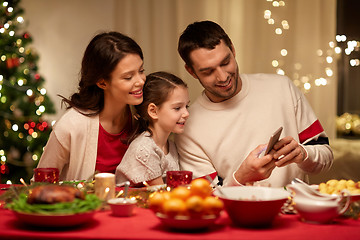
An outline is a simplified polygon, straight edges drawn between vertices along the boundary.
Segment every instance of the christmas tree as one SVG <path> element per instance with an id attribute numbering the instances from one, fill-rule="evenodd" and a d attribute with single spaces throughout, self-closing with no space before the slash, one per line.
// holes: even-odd
<path id="1" fill-rule="evenodd" d="M 50 114 L 55 113 L 53 104 L 46 94 L 46 90 L 43 86 L 45 81 L 38 71 L 37 62 L 39 57 L 31 47 L 32 38 L 29 33 L 24 30 L 25 26 L 25 21 L 22 15 L 25 11 L 19 6 L 20 0 L 0 1 L 0 107 L 0 172 L 1 182 L 4 183 L 9 180 L 13 183 L 19 183 L 20 177 L 28 182 L 33 173 L 33 169 L 37 164 L 50 133 L 51 129 L 51 124 L 44 119 L 45 113 Z"/>

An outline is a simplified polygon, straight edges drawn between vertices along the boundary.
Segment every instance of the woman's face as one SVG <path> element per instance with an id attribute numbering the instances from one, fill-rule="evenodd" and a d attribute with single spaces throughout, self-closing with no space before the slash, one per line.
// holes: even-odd
<path id="1" fill-rule="evenodd" d="M 132 105 L 136 105 L 140 104 L 143 100 L 143 93 L 142 89 L 145 82 L 146 77 L 144 71 L 143 65 L 143 61 L 138 54 L 128 54 L 119 62 L 110 76 L 110 80 L 104 81 L 105 88 L 103 87 L 104 90 L 105 104 L 110 104 L 116 106 L 122 106 L 127 104 Z"/>

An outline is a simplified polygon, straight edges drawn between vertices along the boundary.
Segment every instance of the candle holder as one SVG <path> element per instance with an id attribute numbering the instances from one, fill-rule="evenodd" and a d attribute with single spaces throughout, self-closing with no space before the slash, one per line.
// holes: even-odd
<path id="1" fill-rule="evenodd" d="M 115 174 L 109 173 L 99 173 L 95 175 L 95 182 L 94 186 L 95 190 L 95 195 L 101 200 L 106 201 L 110 199 L 115 197 Z"/>
<path id="2" fill-rule="evenodd" d="M 34 181 L 37 182 L 43 182 L 54 183 L 58 183 L 59 181 L 59 169 L 57 168 L 35 168 L 34 171 Z"/>
<path id="3" fill-rule="evenodd" d="M 174 188 L 181 185 L 187 185 L 191 183 L 192 179 L 192 172 L 190 171 L 167 171 L 167 174 L 166 183 L 168 187 Z"/>

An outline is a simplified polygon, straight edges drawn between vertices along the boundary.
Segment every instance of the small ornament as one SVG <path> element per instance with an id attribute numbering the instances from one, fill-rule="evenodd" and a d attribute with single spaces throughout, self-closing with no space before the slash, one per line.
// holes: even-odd
<path id="1" fill-rule="evenodd" d="M 6 61 L 7 68 L 9 69 L 14 68 L 19 66 L 20 64 L 19 58 L 8 58 Z"/>
<path id="2" fill-rule="evenodd" d="M 9 169 L 7 165 L 6 166 L 5 162 L 2 162 L 1 166 L 0 167 L 0 173 L 4 175 L 4 174 L 8 174 L 9 173 Z"/>

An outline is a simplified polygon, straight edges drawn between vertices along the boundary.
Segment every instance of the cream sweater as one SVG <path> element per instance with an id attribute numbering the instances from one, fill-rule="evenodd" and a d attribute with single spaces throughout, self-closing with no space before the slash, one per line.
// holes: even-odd
<path id="1" fill-rule="evenodd" d="M 55 167 L 59 169 L 60 173 L 60 180 L 85 180 L 94 175 L 97 155 L 97 148 L 99 128 L 99 116 L 88 117 L 83 115 L 73 108 L 71 108 L 58 120 L 54 126 L 37 167 Z"/>
<path id="2" fill-rule="evenodd" d="M 237 95 L 226 101 L 219 103 L 214 103 L 209 100 L 204 93 L 189 108 L 190 116 L 186 123 L 185 132 L 175 137 L 175 141 L 180 155 L 180 169 L 193 171 L 193 176 L 198 177 L 217 172 L 218 176 L 224 179 L 224 185 L 231 184 L 232 180 L 232 174 L 240 165 L 250 152 L 260 144 L 266 143 L 273 132 L 281 126 L 284 128 L 280 138 L 287 136 L 291 136 L 296 140 L 302 143 L 308 154 L 308 158 L 300 165 L 294 164 L 274 169 L 270 177 L 262 182 L 267 183 L 274 187 L 281 187 L 287 185 L 295 176 L 304 179 L 306 173 L 315 173 L 327 170 L 331 165 L 333 158 L 332 152 L 328 144 L 318 144 L 323 140 L 327 140 L 327 137 L 305 97 L 287 77 L 273 74 L 253 74 L 249 75 L 241 74 L 242 88 Z"/>

